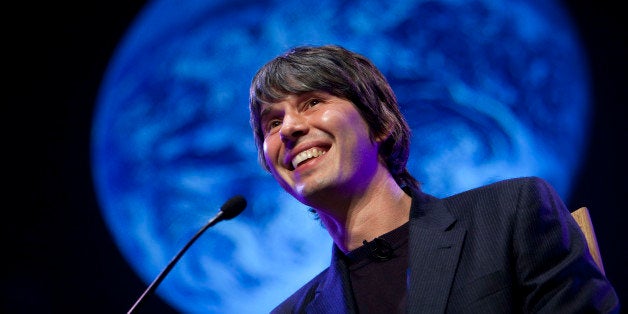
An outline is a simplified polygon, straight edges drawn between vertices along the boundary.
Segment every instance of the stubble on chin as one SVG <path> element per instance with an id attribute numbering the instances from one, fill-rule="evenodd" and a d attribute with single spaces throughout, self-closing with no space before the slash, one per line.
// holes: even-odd
<path id="1" fill-rule="evenodd" d="M 328 193 L 325 191 L 328 191 L 330 186 L 330 179 L 318 178 L 308 182 L 299 182 L 295 184 L 293 192 L 293 196 L 295 197 L 303 203 L 309 206 L 314 206 L 314 204 L 324 199 Z"/>

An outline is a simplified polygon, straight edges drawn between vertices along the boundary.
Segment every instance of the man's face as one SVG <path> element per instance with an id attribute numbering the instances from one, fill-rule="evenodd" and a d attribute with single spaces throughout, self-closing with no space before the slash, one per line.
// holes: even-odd
<path id="1" fill-rule="evenodd" d="M 289 96 L 276 103 L 265 105 L 261 108 L 261 123 L 264 134 L 264 156 L 272 174 L 284 189 L 306 205 L 313 206 L 322 204 L 330 198 L 347 196 L 362 191 L 376 171 L 378 159 L 377 155 L 378 143 L 371 140 L 368 126 L 352 102 L 327 93 L 318 91 Z"/>

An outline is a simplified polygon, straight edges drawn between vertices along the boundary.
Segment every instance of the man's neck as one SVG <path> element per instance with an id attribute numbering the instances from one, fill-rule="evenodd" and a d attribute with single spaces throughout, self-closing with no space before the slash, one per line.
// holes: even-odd
<path id="1" fill-rule="evenodd" d="M 379 236 L 399 227 L 408 221 L 411 203 L 411 197 L 402 190 L 387 171 L 384 175 L 375 178 L 362 194 L 346 198 L 349 202 L 341 202 L 345 208 L 335 208 L 332 215 L 330 210 L 318 210 L 318 214 L 330 235 L 338 247 L 345 253 L 361 246 L 364 240 L 370 241 Z"/>

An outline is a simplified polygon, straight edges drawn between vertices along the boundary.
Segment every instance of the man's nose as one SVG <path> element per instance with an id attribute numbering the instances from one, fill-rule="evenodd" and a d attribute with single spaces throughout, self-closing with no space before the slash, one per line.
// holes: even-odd
<path id="1" fill-rule="evenodd" d="M 302 136 L 307 133 L 308 128 L 307 119 L 298 113 L 286 113 L 283 119 L 280 131 L 281 140 L 285 143 L 296 140 L 298 137 Z"/>

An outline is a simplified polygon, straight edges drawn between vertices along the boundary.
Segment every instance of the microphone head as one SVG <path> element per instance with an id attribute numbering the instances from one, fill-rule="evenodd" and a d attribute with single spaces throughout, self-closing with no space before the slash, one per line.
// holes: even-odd
<path id="1" fill-rule="evenodd" d="M 237 216 L 244 210 L 247 205 L 247 203 L 243 196 L 238 195 L 231 198 L 224 203 L 221 208 L 222 215 L 221 216 L 222 219 L 227 220 L 231 219 Z"/>

